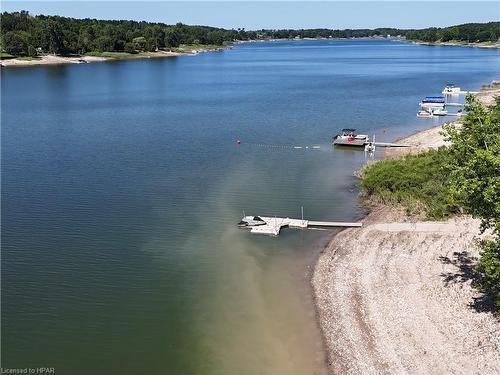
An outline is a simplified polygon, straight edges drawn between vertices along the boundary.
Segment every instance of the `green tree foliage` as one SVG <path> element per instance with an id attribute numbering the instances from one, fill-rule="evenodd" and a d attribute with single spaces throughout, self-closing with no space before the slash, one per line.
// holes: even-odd
<path id="1" fill-rule="evenodd" d="M 460 202 L 463 207 L 474 216 L 483 219 L 483 228 L 495 228 L 500 234 L 500 99 L 496 100 L 496 105 L 490 109 L 485 108 L 470 94 L 467 99 L 466 109 L 468 113 L 460 126 L 450 124 L 445 126 L 446 135 L 452 144 L 449 149 L 451 156 L 449 163 L 450 177 L 450 192 L 453 198 Z"/>
<path id="2" fill-rule="evenodd" d="M 83 54 L 87 52 L 89 52 L 93 50 L 93 46 L 92 44 L 96 37 L 95 36 L 95 32 L 92 26 L 86 26 L 80 28 L 77 42 L 78 50 L 78 52 Z"/>
<path id="3" fill-rule="evenodd" d="M 479 282 L 479 286 L 484 292 L 490 293 L 494 296 L 498 315 L 500 312 L 500 240 L 497 236 L 495 240 L 482 242 L 482 250 L 478 265 L 477 264 L 476 269 L 482 276 Z"/>
<path id="4" fill-rule="evenodd" d="M 488 41 L 495 42 L 500 38 L 500 22 L 491 22 L 487 23 L 473 23 L 465 24 L 443 28 L 430 28 L 418 30 L 409 30 L 405 32 L 406 38 L 410 40 L 419 40 L 429 42 L 435 42 L 439 41 L 446 42 L 452 40 L 466 42 L 484 42 Z"/>
<path id="5" fill-rule="evenodd" d="M 179 47 L 181 39 L 180 33 L 178 29 L 175 27 L 168 29 L 165 34 L 164 45 L 169 48 L 174 48 Z"/>
<path id="6" fill-rule="evenodd" d="M 460 127 L 449 124 L 446 128 L 446 133 L 452 144 L 450 148 L 450 158 L 448 166 L 450 173 L 450 195 L 457 201 L 472 215 L 482 220 L 482 230 L 491 229 L 496 237 L 493 241 L 482 241 L 482 250 L 480 259 L 477 269 L 482 275 L 479 285 L 483 290 L 493 293 L 496 297 L 497 308 L 500 309 L 500 98 L 496 99 L 495 105 L 491 108 L 485 108 L 472 96 L 468 96 L 466 109 L 468 113 Z"/>
<path id="7" fill-rule="evenodd" d="M 111 52 L 122 52 L 153 51 L 164 48 L 175 48 L 182 44 L 214 44 L 221 45 L 226 42 L 249 39 L 245 32 L 202 26 L 190 26 L 179 23 L 175 25 L 168 25 L 161 23 L 154 23 L 130 21 L 112 21 L 89 19 L 77 19 L 55 16 L 30 16 L 27 11 L 10 13 L 4 12 L 1 16 L 0 38 L 2 50 L 20 56 L 29 54 L 39 48 L 45 53 L 63 54 L 68 53 Z"/>
<path id="8" fill-rule="evenodd" d="M 3 43 L 5 43 L 4 51 L 13 55 L 18 55 L 22 56 L 28 54 L 28 37 L 25 31 L 11 31 L 3 34 Z"/>
<path id="9" fill-rule="evenodd" d="M 147 43 L 146 38 L 141 36 L 142 37 L 137 37 L 132 40 L 135 50 L 141 51 L 145 51 L 146 49 L 146 45 Z M 110 51 L 109 49 L 105 51 Z"/>
<path id="10" fill-rule="evenodd" d="M 49 53 L 57 54 L 61 54 L 65 52 L 64 43 L 64 35 L 60 23 L 56 20 L 52 19 L 48 19 L 45 25 L 42 39 L 46 48 Z"/>
<path id="11" fill-rule="evenodd" d="M 45 53 L 65 54 L 70 53 L 138 51 L 152 51 L 165 48 L 169 49 L 179 47 L 180 44 L 200 44 L 221 45 L 226 42 L 255 39 L 332 38 L 351 38 L 398 35 L 414 40 L 424 40 L 428 42 L 458 40 L 473 42 L 480 41 L 496 41 L 500 36 L 500 22 L 494 22 L 483 24 L 467 24 L 444 28 L 432 28 L 420 30 L 404 30 L 392 28 L 335 30 L 322 28 L 294 30 L 290 29 L 247 31 L 243 29 L 226 29 L 203 26 L 190 26 L 179 23 L 175 25 L 121 20 L 117 21 L 88 19 L 76 19 L 64 17 L 39 15 L 34 17 L 25 11 L 9 13 L 5 12 L 1 14 L 0 39 L 2 49 L 17 55 L 30 55 L 39 48 Z"/>
<path id="12" fill-rule="evenodd" d="M 207 33 L 207 40 L 206 40 L 208 44 L 220 45 L 223 43 L 224 37 L 223 33 L 219 31 L 211 31 Z"/>

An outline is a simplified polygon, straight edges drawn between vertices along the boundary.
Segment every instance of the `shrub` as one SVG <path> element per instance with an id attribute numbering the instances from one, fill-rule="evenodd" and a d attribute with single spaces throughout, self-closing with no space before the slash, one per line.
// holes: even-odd
<path id="1" fill-rule="evenodd" d="M 383 160 L 373 164 L 364 171 L 362 186 L 365 193 L 369 196 L 390 204 L 402 204 L 410 215 L 423 211 L 428 219 L 442 219 L 457 211 L 458 207 L 449 197 L 447 193 L 447 177 L 446 168 L 449 152 L 444 149 L 430 151 L 416 155 L 408 155 L 401 159 L 389 160 Z"/>

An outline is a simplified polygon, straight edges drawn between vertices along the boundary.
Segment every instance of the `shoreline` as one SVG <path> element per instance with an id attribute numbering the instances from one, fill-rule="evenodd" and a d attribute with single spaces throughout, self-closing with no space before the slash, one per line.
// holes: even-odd
<path id="1" fill-rule="evenodd" d="M 406 215 L 402 209 L 381 205 L 371 208 L 370 213 L 362 220 L 364 227 L 346 229 L 335 235 L 319 256 L 311 278 L 317 317 L 326 350 L 328 372 L 333 374 L 344 373 L 356 374 L 371 373 L 500 373 L 500 321 L 476 304 L 482 295 L 471 286 L 466 267 L 475 262 L 479 253 L 473 242 L 479 233 L 479 220 L 465 216 L 457 216 L 442 222 L 419 221 Z M 397 141 L 415 145 L 409 149 L 386 150 L 385 158 L 400 157 L 407 153 L 419 152 L 445 145 L 439 125 L 416 133 Z M 500 95 L 500 87 L 498 83 L 476 95 L 483 104 L 492 105 L 494 95 Z"/>
<path id="2" fill-rule="evenodd" d="M 28 59 L 13 58 L 5 59 L 0 59 L 3 68 L 10 67 L 46 66 L 49 65 L 76 64 L 83 64 L 78 61 L 82 59 L 89 63 L 125 60 L 174 57 L 183 56 L 195 56 L 204 52 L 214 52 L 223 50 L 231 47 L 230 45 L 219 48 L 196 49 L 198 48 L 188 49 L 188 48 L 184 51 L 168 51 L 146 52 L 136 54 L 116 53 L 114 57 L 111 53 L 104 52 L 102 56 L 87 55 L 75 56 L 44 55 L 38 58 Z"/>
<path id="3" fill-rule="evenodd" d="M 204 52 L 215 52 L 231 48 L 233 44 L 251 43 L 258 42 L 269 42 L 285 40 L 290 41 L 317 40 L 343 40 L 360 39 L 379 40 L 384 39 L 400 41 L 418 45 L 437 46 L 448 46 L 477 48 L 496 49 L 500 49 L 500 43 L 491 44 L 471 43 L 449 42 L 432 42 L 416 41 L 397 38 L 369 37 L 362 37 L 358 38 L 315 38 L 271 39 L 256 40 L 236 41 L 232 44 L 229 44 L 222 47 L 212 48 L 199 48 L 187 49 L 184 51 L 167 51 L 145 52 L 134 54 L 129 54 L 117 52 L 115 56 L 104 56 L 109 53 L 103 52 L 103 56 L 88 55 L 74 56 L 45 55 L 34 58 L 0 58 L 1 67 L 15 67 L 38 66 L 48 65 L 75 64 L 79 64 L 79 60 L 82 59 L 88 63 L 110 61 L 155 58 L 173 57 L 184 56 L 194 56 Z"/>
<path id="4" fill-rule="evenodd" d="M 489 42 L 472 42 L 474 43 L 456 41 L 444 42 L 439 41 L 435 42 L 428 42 L 417 40 L 408 40 L 410 43 L 419 45 L 434 46 L 439 46 L 462 47 L 476 48 L 495 49 L 500 49 L 500 43 L 496 42 L 495 43 Z"/>

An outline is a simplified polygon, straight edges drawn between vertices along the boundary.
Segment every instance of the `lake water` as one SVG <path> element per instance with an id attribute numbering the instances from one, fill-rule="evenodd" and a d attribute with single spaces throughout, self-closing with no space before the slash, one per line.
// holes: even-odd
<path id="1" fill-rule="evenodd" d="M 313 262 L 333 232 L 285 229 L 278 238 L 260 237 L 235 228 L 244 210 L 249 214 L 300 217 L 300 207 L 304 205 L 306 217 L 318 220 L 358 220 L 362 215 L 354 171 L 366 161 L 362 151 L 333 150 L 328 141 L 344 127 L 354 127 L 385 142 L 437 124 L 437 119 L 416 119 L 417 104 L 423 96 L 439 94 L 448 81 L 471 90 L 498 77 L 500 54 L 497 50 L 419 46 L 384 40 L 346 40 L 338 41 L 289 41 L 241 44 L 227 51 L 174 58 L 121 61 L 90 64 L 3 69 L 1 74 L 2 156 L 2 367 L 55 367 L 58 374 L 325 374 L 325 360 L 308 281 Z M 293 148 L 320 145 L 319 149 Z"/>

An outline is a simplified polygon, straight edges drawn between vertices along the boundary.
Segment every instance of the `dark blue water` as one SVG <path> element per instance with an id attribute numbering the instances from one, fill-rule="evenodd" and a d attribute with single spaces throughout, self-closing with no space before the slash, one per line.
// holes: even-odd
<path id="1" fill-rule="evenodd" d="M 423 96 L 439 94 L 448 81 L 470 91 L 498 77 L 500 52 L 473 48 L 419 46 L 388 41 L 294 41 L 242 44 L 222 52 L 182 57 L 57 66 L 3 69 L 1 75 L 2 164 L 2 367 L 55 367 L 59 374 L 325 374 L 324 357 L 307 280 L 312 262 L 333 232 L 286 230 L 277 238 L 259 237 L 235 228 L 244 210 L 249 214 L 299 217 L 301 205 L 309 219 L 354 220 L 364 213 L 358 202 L 357 180 L 351 174 L 366 161 L 363 152 L 331 149 L 329 139 L 343 127 L 353 127 L 387 142 L 434 125 L 438 120 L 416 119 L 417 103 Z"/>

